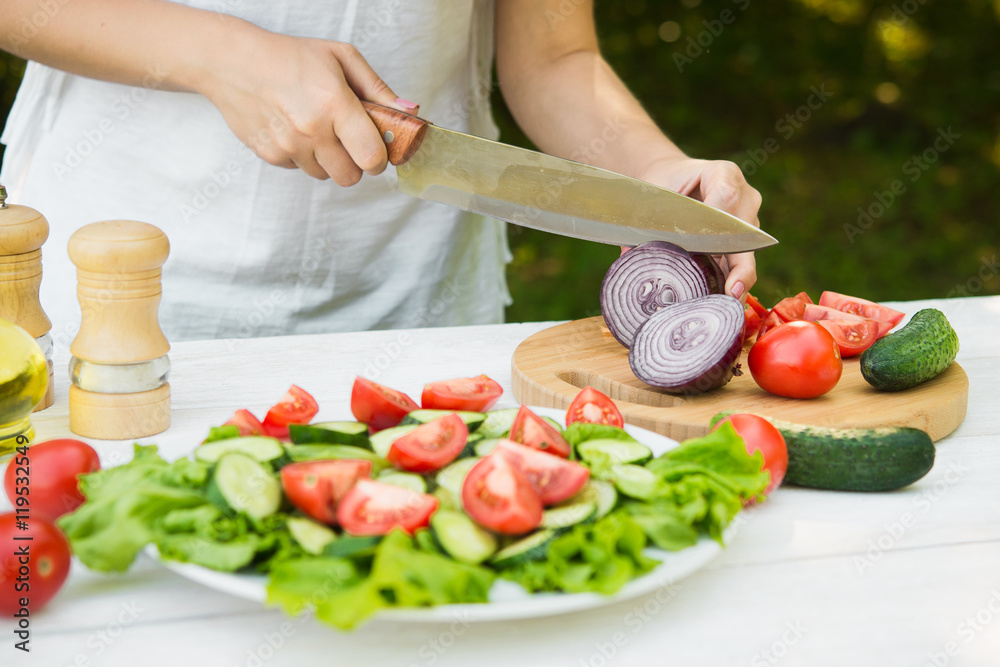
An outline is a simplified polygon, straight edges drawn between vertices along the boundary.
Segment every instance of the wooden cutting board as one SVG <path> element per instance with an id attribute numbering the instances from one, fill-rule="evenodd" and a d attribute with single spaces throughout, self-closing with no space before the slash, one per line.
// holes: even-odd
<path id="1" fill-rule="evenodd" d="M 646 385 L 634 376 L 628 364 L 628 351 L 611 336 L 600 316 L 559 325 L 531 335 L 516 348 L 512 360 L 512 385 L 514 397 L 523 404 L 566 409 L 582 387 L 593 386 L 615 400 L 627 422 L 680 440 L 705 434 L 711 417 L 724 409 L 752 412 L 797 423 L 829 427 L 907 426 L 922 429 L 936 442 L 956 429 L 966 416 L 969 379 L 957 362 L 931 381 L 902 392 L 881 392 L 870 386 L 861 376 L 859 357 L 844 360 L 844 372 L 837 386 L 824 396 L 807 400 L 776 397 L 759 388 L 748 371 L 745 348 L 739 360 L 744 375 L 732 379 L 726 386 L 702 395 L 675 396 Z"/>

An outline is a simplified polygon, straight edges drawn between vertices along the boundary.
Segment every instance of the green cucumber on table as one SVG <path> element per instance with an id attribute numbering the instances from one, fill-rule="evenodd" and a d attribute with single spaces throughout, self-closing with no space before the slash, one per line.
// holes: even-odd
<path id="1" fill-rule="evenodd" d="M 944 372 L 954 361 L 960 348 L 957 334 L 941 311 L 934 309 L 925 309 L 917 312 L 903 328 L 880 339 L 862 353 L 860 362 L 862 375 L 867 382 L 878 389 L 886 391 L 898 391 L 911 388 L 929 380 Z"/>

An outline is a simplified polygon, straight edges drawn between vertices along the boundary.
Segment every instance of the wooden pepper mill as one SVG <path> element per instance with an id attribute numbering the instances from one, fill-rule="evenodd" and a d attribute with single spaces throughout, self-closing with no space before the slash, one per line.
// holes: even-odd
<path id="1" fill-rule="evenodd" d="M 24 206 L 6 204 L 6 189 L 0 184 L 0 318 L 7 319 L 23 329 L 35 338 L 45 357 L 48 367 L 48 384 L 45 394 L 34 411 L 45 409 L 53 403 L 53 387 L 52 342 L 49 334 L 52 324 L 40 305 L 39 292 L 42 276 L 41 249 L 49 234 L 49 224 L 37 210 Z"/>
<path id="2" fill-rule="evenodd" d="M 118 440 L 144 437 L 164 431 L 170 425 L 170 403 L 168 343 L 158 323 L 158 307 L 161 295 L 161 268 L 169 253 L 169 242 L 164 233 L 153 225 L 134 221 L 116 220 L 89 224 L 76 231 L 70 239 L 68 247 L 70 258 L 77 267 L 79 301 L 82 313 L 81 327 L 71 346 L 70 430 L 84 437 Z"/>

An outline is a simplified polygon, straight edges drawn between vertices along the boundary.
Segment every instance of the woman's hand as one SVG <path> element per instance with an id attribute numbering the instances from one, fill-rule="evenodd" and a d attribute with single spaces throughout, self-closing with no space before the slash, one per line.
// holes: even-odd
<path id="1" fill-rule="evenodd" d="M 640 174 L 639 178 L 691 197 L 729 213 L 759 228 L 758 212 L 761 204 L 761 194 L 747 183 L 741 171 L 734 163 L 720 160 L 713 161 L 689 158 L 679 155 L 675 158 L 661 159 L 653 163 Z M 725 291 L 744 302 L 747 294 L 757 280 L 755 260 L 753 251 L 716 257 L 727 276 Z"/>
<path id="2" fill-rule="evenodd" d="M 358 100 L 362 99 L 416 114 L 417 105 L 400 99 L 368 64 L 354 46 L 344 43 L 275 34 L 247 24 L 234 41 L 227 41 L 214 68 L 204 73 L 196 88 L 217 107 L 236 136 L 270 164 L 288 168 L 299 168 L 316 179 L 331 178 L 342 187 L 358 183 L 363 173 L 380 174 L 388 163 L 386 149 L 378 131 Z"/>

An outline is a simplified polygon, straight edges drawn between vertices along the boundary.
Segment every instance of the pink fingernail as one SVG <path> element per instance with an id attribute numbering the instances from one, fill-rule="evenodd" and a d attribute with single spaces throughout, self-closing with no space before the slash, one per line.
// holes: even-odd
<path id="1" fill-rule="evenodd" d="M 418 108 L 419 106 L 418 104 L 408 100 L 401 98 L 397 97 L 395 101 L 397 105 L 410 110 Z"/>
<path id="2" fill-rule="evenodd" d="M 737 281 L 732 288 L 732 293 L 734 297 L 738 299 L 743 293 L 745 288 L 743 283 L 741 281 Z"/>

